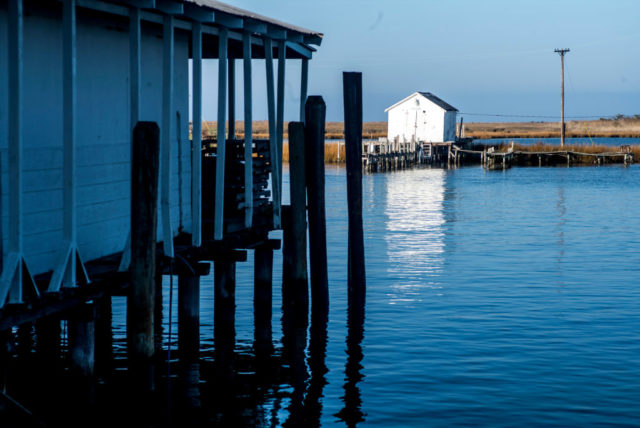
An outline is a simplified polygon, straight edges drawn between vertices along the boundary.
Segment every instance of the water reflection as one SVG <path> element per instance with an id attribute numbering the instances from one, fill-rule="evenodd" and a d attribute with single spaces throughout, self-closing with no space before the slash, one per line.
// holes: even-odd
<path id="1" fill-rule="evenodd" d="M 425 277 L 432 279 L 441 272 L 444 260 L 445 242 L 444 225 L 446 221 L 444 212 L 446 169 L 419 169 L 387 180 L 385 213 L 387 217 L 385 238 L 389 262 L 387 272 L 401 280 L 394 282 L 389 298 L 391 304 L 420 301 L 421 288 L 441 288 L 437 280 L 425 281 Z"/>

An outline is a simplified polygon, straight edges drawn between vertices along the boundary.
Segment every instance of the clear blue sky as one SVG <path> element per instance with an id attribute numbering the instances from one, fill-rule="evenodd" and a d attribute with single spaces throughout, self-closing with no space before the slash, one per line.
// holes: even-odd
<path id="1" fill-rule="evenodd" d="M 384 0 L 235 0 L 229 4 L 324 33 L 324 40 L 310 64 L 309 94 L 320 94 L 326 99 L 328 120 L 343 120 L 341 71 L 363 71 L 364 121 L 386 120 L 385 108 L 417 90 L 433 92 L 460 110 L 466 121 L 553 120 L 533 117 L 523 119 L 470 115 L 485 114 L 560 116 L 560 60 L 553 48 L 571 48 L 565 59 L 566 116 L 603 116 L 640 114 L 640 0 L 577 1 L 517 0 L 454 1 Z M 299 65 L 293 64 L 287 71 L 286 120 L 296 120 L 299 82 Z M 264 95 L 261 63 L 256 62 L 255 69 L 260 75 L 255 81 L 255 119 L 266 119 L 266 102 L 259 102 Z M 204 118 L 215 120 L 215 101 L 205 102 Z M 205 65 L 205 75 L 214 77 L 215 63 Z M 215 91 L 216 80 L 209 78 L 205 89 Z"/>

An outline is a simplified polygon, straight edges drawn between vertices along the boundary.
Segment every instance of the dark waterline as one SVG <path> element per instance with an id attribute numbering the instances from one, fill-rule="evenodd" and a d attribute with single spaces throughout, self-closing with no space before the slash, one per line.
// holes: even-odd
<path id="1" fill-rule="evenodd" d="M 347 222 L 344 168 L 327 167 L 327 208 L 331 309 L 325 337 L 302 334 L 316 343 L 283 356 L 280 301 L 281 259 L 278 251 L 274 263 L 274 339 L 277 363 L 286 365 L 265 376 L 253 365 L 252 260 L 238 264 L 237 302 L 238 378 L 234 397 L 226 401 L 214 393 L 207 370 L 213 355 L 213 278 L 203 278 L 201 312 L 202 360 L 198 387 L 205 420 L 215 425 L 286 426 L 304 421 L 307 426 L 352 426 L 363 420 L 363 426 L 540 425 L 640 424 L 640 290 L 636 287 L 640 262 L 640 221 L 636 215 L 640 208 L 640 166 L 584 168 L 522 168 L 490 173 L 477 167 L 448 170 L 427 168 L 364 176 L 365 238 L 368 288 L 364 328 L 347 330 L 346 243 Z M 114 319 L 120 352 L 124 349 L 124 303 L 115 298 Z M 168 316 L 168 278 L 165 282 L 165 320 Z"/>

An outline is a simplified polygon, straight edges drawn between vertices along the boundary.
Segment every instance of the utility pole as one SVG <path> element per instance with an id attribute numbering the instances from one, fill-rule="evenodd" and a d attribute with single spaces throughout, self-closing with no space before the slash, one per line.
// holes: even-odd
<path id="1" fill-rule="evenodd" d="M 561 147 L 564 147 L 565 139 L 565 133 L 564 110 L 564 57 L 565 53 L 569 52 L 571 50 L 566 48 L 564 49 L 557 49 L 553 50 L 560 55 L 561 63 Z"/>

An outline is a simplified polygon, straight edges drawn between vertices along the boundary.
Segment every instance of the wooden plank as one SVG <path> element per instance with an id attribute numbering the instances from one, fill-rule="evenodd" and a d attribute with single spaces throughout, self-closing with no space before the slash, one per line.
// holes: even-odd
<path id="1" fill-rule="evenodd" d="M 173 258 L 174 254 L 173 247 L 173 236 L 170 209 L 170 198 L 171 190 L 170 186 L 171 170 L 171 148 L 172 124 L 174 119 L 173 108 L 174 47 L 174 38 L 173 17 L 169 15 L 164 16 L 163 31 L 163 76 L 162 81 L 163 85 L 162 100 L 162 128 L 160 169 L 161 206 L 162 218 L 163 246 L 164 254 L 169 257 Z"/>
<path id="2" fill-rule="evenodd" d="M 252 118 L 252 55 L 251 36 L 249 32 L 243 32 L 243 56 L 244 76 L 243 80 L 244 86 L 244 128 L 245 132 L 244 141 L 244 167 L 245 203 L 245 228 L 250 228 L 252 224 L 253 212 L 253 159 Z"/>
<path id="3" fill-rule="evenodd" d="M 193 27 L 192 38 L 193 53 L 192 70 L 193 91 L 192 102 L 193 127 L 192 136 L 192 180 L 191 184 L 192 220 L 192 245 L 198 247 L 202 245 L 201 233 L 202 225 L 202 189 L 201 182 L 202 160 L 202 154 L 201 150 L 202 144 L 201 138 L 202 132 L 202 41 L 202 27 L 200 23 L 196 22 Z"/>
<path id="4" fill-rule="evenodd" d="M 225 147 L 226 143 L 225 134 L 226 112 L 227 69 L 228 39 L 228 32 L 227 28 L 221 27 L 219 37 L 218 80 L 218 95 L 217 140 L 216 163 L 215 199 L 214 216 L 214 240 L 222 240 L 224 231 L 223 216 L 224 218 L 224 198 L 225 182 L 224 178 L 225 170 Z"/>
<path id="5" fill-rule="evenodd" d="M 268 111 L 269 133 L 270 160 L 271 166 L 271 183 L 273 199 L 273 222 L 276 229 L 281 227 L 281 211 L 280 182 L 279 171 L 276 166 L 279 162 L 279 152 L 277 148 L 276 118 L 275 107 L 275 94 L 273 64 L 273 51 L 272 40 L 268 38 L 264 40 L 265 46 L 265 58 L 266 72 L 267 94 Z"/>

